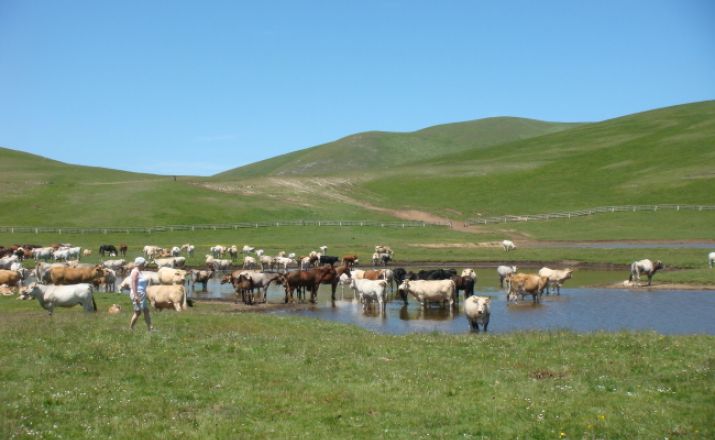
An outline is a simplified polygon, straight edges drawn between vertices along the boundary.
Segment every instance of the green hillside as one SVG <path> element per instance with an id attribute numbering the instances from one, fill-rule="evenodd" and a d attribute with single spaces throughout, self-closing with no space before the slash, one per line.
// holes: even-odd
<path id="1" fill-rule="evenodd" d="M 0 148 L 0 226 L 146 226 L 150 225 L 222 223 L 265 220 L 277 218 L 284 220 L 322 218 L 342 218 L 378 219 L 385 217 L 350 206 L 332 206 L 327 208 L 298 200 L 272 203 L 270 197 L 257 198 L 229 192 L 193 177 L 179 177 L 176 182 L 171 176 L 143 174 L 93 167 L 73 165 L 6 148 Z"/>
<path id="2" fill-rule="evenodd" d="M 370 170 L 388 169 L 415 161 L 429 160 L 448 154 L 469 150 L 478 149 L 555 132 L 578 126 L 580 124 L 557 123 L 510 117 L 498 117 L 436 126 L 409 133 L 369 132 L 355 134 L 333 142 L 279 156 L 218 174 L 214 177 L 221 180 L 227 180 L 251 177 L 280 176 L 288 177 L 333 175 Z"/>
<path id="3" fill-rule="evenodd" d="M 417 208 L 438 212 L 450 209 L 460 213 L 463 219 L 471 216 L 554 212 L 606 205 L 683 203 L 715 203 L 715 100 L 656 110 L 577 127 L 556 133 L 440 157 L 425 165 L 410 165 L 392 169 L 391 174 L 364 181 L 353 192 L 377 204 L 396 206 L 404 209 Z"/>

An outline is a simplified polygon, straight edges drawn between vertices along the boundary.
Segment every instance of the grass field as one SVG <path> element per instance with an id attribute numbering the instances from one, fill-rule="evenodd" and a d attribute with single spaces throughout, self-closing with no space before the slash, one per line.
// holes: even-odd
<path id="1" fill-rule="evenodd" d="M 187 313 L 154 313 L 156 332 L 149 335 L 140 324 L 133 334 L 127 330 L 129 314 L 110 316 L 105 312 L 110 303 L 126 301 L 117 295 L 98 294 L 99 313 L 88 315 L 76 308 L 58 311 L 52 319 L 34 302 L 0 298 L 0 350 L 3 354 L 0 435 L 4 438 L 342 438 L 674 438 L 713 438 L 715 414 L 715 339 L 710 336 L 661 336 L 653 333 L 577 334 L 566 332 L 518 333 L 502 336 L 421 334 L 388 337 L 341 324 L 281 316 L 229 313 L 229 306 L 201 304 Z"/>

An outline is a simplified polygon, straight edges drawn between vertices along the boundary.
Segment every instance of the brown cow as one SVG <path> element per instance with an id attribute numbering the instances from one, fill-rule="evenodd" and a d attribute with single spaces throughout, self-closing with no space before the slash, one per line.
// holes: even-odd
<path id="1" fill-rule="evenodd" d="M 339 285 L 340 277 L 344 272 L 349 278 L 351 275 L 349 266 L 344 265 L 337 268 L 333 269 L 332 266 L 326 266 L 333 270 L 328 271 L 321 282 L 321 284 L 331 284 L 331 300 L 334 302 L 336 298 L 335 297 L 336 290 L 338 283 Z"/>
<path id="2" fill-rule="evenodd" d="M 358 255 L 354 254 L 343 255 L 342 260 L 343 266 L 352 267 L 358 262 Z"/>
<path id="3" fill-rule="evenodd" d="M 75 268 L 69 267 L 52 267 L 50 270 L 50 278 L 52 283 L 56 285 L 63 285 L 83 283 L 93 283 L 100 280 L 104 277 L 104 272 L 102 266 L 98 264 L 98 265 L 91 267 L 79 267 Z"/>
<path id="4" fill-rule="evenodd" d="M 119 249 L 119 252 L 122 257 L 126 257 L 126 255 L 128 248 L 127 244 L 123 243 L 122 243 L 118 245 Z"/>
<path id="5" fill-rule="evenodd" d="M 522 298 L 527 294 L 531 294 L 533 298 L 533 302 L 537 303 L 548 283 L 548 277 L 541 277 L 536 274 L 516 273 L 507 278 L 509 285 L 507 300 L 511 298 L 515 299 L 518 293 Z"/>
<path id="6" fill-rule="evenodd" d="M 22 277 L 19 271 L 0 269 L 0 285 L 6 285 L 12 287 L 16 287 L 21 286 L 22 282 Z"/>

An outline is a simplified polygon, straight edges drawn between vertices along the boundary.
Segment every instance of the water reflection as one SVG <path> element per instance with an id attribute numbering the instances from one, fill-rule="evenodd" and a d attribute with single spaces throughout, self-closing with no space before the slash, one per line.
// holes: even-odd
<path id="1" fill-rule="evenodd" d="M 646 289 L 633 290 L 567 287 L 572 280 L 563 288 L 561 296 L 544 296 L 540 304 L 533 304 L 528 298 L 518 304 L 507 304 L 504 292 L 498 289 L 496 275 L 491 282 L 478 282 L 476 295 L 490 296 L 492 301 L 489 333 L 503 333 L 524 330 L 545 330 L 568 329 L 579 332 L 633 330 L 652 330 L 665 334 L 715 334 L 715 291 L 650 291 Z M 341 298 L 340 287 L 337 294 L 338 301 L 331 303 L 329 286 L 320 286 L 317 304 L 294 309 L 285 309 L 271 313 L 330 320 L 356 325 L 379 333 L 400 334 L 424 332 L 468 333 L 469 326 L 460 303 L 451 309 L 434 305 L 424 310 L 412 297 L 406 307 L 391 294 L 384 314 L 375 306 L 364 311 L 362 305 L 352 301 L 352 292 L 347 288 Z M 224 298 L 236 301 L 230 285 L 221 285 L 212 279 L 207 293 L 194 293 L 195 298 Z M 283 303 L 284 292 L 281 286 L 272 286 L 268 291 L 268 303 Z M 610 279 L 620 276 L 610 272 Z"/>

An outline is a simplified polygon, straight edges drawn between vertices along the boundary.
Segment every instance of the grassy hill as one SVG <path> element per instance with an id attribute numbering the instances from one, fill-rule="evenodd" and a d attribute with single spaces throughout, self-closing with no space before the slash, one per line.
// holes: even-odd
<path id="1" fill-rule="evenodd" d="M 547 122 L 521 118 L 505 117 L 498 117 L 436 126 L 409 133 L 369 132 L 355 134 L 333 142 L 297 151 L 224 172 L 213 177 L 224 180 L 252 177 L 279 176 L 314 176 L 331 175 L 380 169 L 387 169 L 412 162 L 424 162 L 447 154 L 493 146 L 516 140 L 529 138 L 572 128 L 580 124 Z"/>
<path id="2" fill-rule="evenodd" d="M 392 169 L 391 174 L 364 181 L 352 192 L 376 203 L 406 208 L 418 208 L 437 212 L 451 209 L 465 216 L 554 212 L 613 204 L 700 203 L 715 203 L 715 100 L 656 110 L 577 127 L 559 132 L 484 148 L 476 148 L 434 159 L 429 164 L 409 165 Z"/>
<path id="3" fill-rule="evenodd" d="M 132 226 L 310 219 L 350 219 L 357 220 L 422 218 L 421 213 L 459 221 L 475 216 L 551 212 L 614 204 L 715 203 L 715 100 L 660 109 L 591 124 L 557 124 L 514 118 L 499 118 L 438 126 L 412 133 L 364 133 L 207 178 L 157 176 L 66 164 L 7 149 L 0 149 L 0 225 Z M 688 231 L 688 238 L 712 237 L 712 218 L 704 214 L 696 216 L 634 215 L 625 228 L 623 216 L 604 216 L 588 220 L 589 227 L 571 235 L 572 239 L 597 238 L 588 232 L 598 230 L 598 238 L 680 237 L 678 231 Z M 565 224 L 557 222 L 540 226 L 510 224 L 483 229 L 488 235 L 520 234 L 524 236 L 558 238 Z M 306 164 L 320 162 L 320 158 L 327 160 L 325 174 L 315 173 Z M 359 151 L 362 162 L 346 160 Z M 393 160 L 385 160 L 391 153 L 398 157 Z"/>

